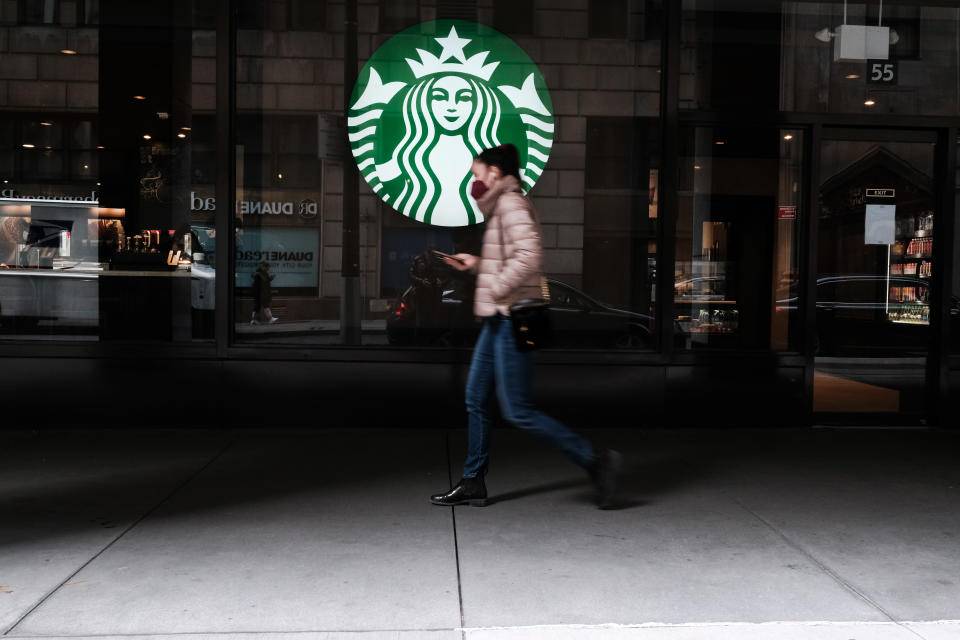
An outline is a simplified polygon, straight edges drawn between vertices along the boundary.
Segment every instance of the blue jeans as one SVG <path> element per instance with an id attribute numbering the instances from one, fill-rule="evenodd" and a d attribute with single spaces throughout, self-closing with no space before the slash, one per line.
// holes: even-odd
<path id="1" fill-rule="evenodd" d="M 468 453 L 463 472 L 465 478 L 476 477 L 487 465 L 491 433 L 491 409 L 494 391 L 503 415 L 509 422 L 544 438 L 582 467 L 590 469 L 595 457 L 594 449 L 585 439 L 554 419 L 536 410 L 531 401 L 531 391 L 535 352 L 521 352 L 516 349 L 509 317 L 499 314 L 485 320 L 473 353 L 466 390 L 466 406 L 468 414 Z"/>

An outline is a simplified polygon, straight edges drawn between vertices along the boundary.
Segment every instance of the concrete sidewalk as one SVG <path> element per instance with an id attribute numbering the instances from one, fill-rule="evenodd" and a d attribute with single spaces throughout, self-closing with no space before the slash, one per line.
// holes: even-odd
<path id="1" fill-rule="evenodd" d="M 10 637 L 120 637 L 301 640 L 502 640 L 506 639 L 699 640 L 808 639 L 827 640 L 960 639 L 960 434 L 922 430 L 811 430 L 795 431 L 590 431 L 590 438 L 623 451 L 626 461 L 619 510 L 599 511 L 590 504 L 590 488 L 580 470 L 527 434 L 511 430 L 496 432 L 488 484 L 493 500 L 489 508 L 442 508 L 429 505 L 426 497 L 457 480 L 465 446 L 463 431 L 131 431 L 0 432 L 0 633 Z"/>

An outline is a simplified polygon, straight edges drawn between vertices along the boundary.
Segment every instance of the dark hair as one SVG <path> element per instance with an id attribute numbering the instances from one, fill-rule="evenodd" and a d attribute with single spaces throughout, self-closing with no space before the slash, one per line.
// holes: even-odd
<path id="1" fill-rule="evenodd" d="M 504 176 L 511 175 L 520 180 L 520 166 L 518 150 L 513 144 L 507 143 L 491 148 L 487 149 L 481 152 L 475 159 L 491 167 L 495 167 L 499 168 Z"/>

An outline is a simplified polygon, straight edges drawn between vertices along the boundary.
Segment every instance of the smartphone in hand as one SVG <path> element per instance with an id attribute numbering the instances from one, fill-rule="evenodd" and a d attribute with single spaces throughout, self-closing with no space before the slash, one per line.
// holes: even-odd
<path id="1" fill-rule="evenodd" d="M 449 259 L 454 261 L 460 264 L 465 264 L 465 261 L 461 258 L 435 250 L 432 251 L 437 256 L 442 259 Z"/>

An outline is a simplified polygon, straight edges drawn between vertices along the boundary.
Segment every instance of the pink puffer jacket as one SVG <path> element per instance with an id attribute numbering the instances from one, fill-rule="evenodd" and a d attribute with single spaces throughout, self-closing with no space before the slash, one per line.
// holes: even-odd
<path id="1" fill-rule="evenodd" d="M 512 176 L 506 176 L 478 200 L 478 207 L 487 219 L 480 260 L 476 268 L 477 276 L 474 310 L 475 316 L 488 317 L 499 313 L 509 316 L 509 306 L 518 300 L 541 297 L 541 280 L 543 269 L 543 255 L 540 229 L 531 202 L 523 196 L 518 180 Z"/>

